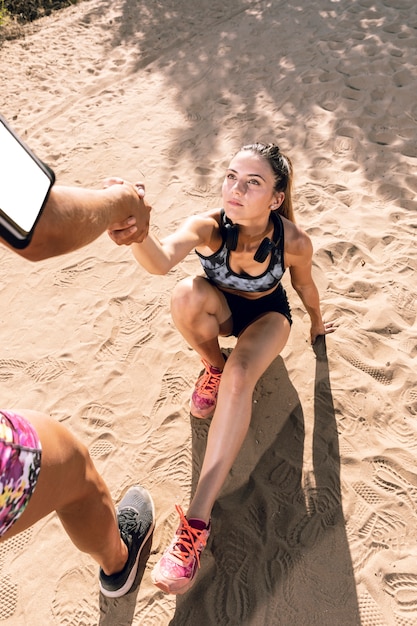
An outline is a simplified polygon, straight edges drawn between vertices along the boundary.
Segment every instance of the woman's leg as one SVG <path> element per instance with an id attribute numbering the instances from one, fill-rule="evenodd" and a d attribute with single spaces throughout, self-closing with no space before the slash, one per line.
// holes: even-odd
<path id="1" fill-rule="evenodd" d="M 98 562 L 106 574 L 111 574 L 122 570 L 127 560 L 128 552 L 126 545 L 121 539 L 114 506 L 108 488 L 96 469 L 85 446 L 80 442 L 61 424 L 41 413 L 25 410 L 18 413 L 32 423 L 38 434 L 42 447 L 41 469 L 35 490 L 24 512 L 5 534 L 2 539 L 6 539 L 23 531 L 48 514 L 55 510 L 72 542 L 82 551 L 88 553 Z"/>
<path id="2" fill-rule="evenodd" d="M 157 586 L 168 593 L 181 594 L 186 592 L 194 583 L 199 565 L 201 552 L 206 545 L 210 532 L 210 518 L 213 505 L 240 449 L 248 430 L 251 416 L 253 390 L 259 378 L 284 347 L 290 333 L 290 324 L 284 316 L 278 313 L 268 313 L 248 327 L 239 338 L 235 347 L 224 366 L 217 402 L 209 432 L 206 451 L 196 491 L 185 516 L 181 508 L 177 507 L 180 518 L 180 524 L 172 541 L 155 567 L 152 573 L 152 579 Z M 188 331 L 192 338 L 192 332 Z"/>
<path id="3" fill-rule="evenodd" d="M 189 345 L 206 361 L 219 370 L 223 370 L 224 364 L 224 358 L 221 352 L 218 339 L 219 335 L 227 335 L 231 333 L 232 329 L 231 313 L 223 294 L 203 277 L 190 277 L 177 284 L 172 294 L 171 301 L 171 312 L 173 320 L 177 328 Z"/>
<path id="4" fill-rule="evenodd" d="M 280 353 L 288 340 L 290 325 L 287 319 L 279 313 L 268 313 L 253 323 L 242 333 L 225 365 L 220 384 L 216 407 L 210 427 L 205 455 L 196 490 L 186 515 L 187 519 L 196 518 L 209 522 L 212 508 L 246 436 L 250 423 L 252 407 L 253 393 L 256 383 L 267 368 Z"/>

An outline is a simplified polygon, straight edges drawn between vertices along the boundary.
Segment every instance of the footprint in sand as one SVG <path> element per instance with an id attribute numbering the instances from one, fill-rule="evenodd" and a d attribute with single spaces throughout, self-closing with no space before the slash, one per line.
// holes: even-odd
<path id="1" fill-rule="evenodd" d="M 152 601 L 146 606 L 141 605 L 137 607 L 135 614 L 136 621 L 127 623 L 122 626 L 130 626 L 130 624 L 137 624 L 141 626 L 163 626 L 172 623 L 171 619 L 175 609 L 175 596 L 168 596 L 160 592 L 152 597 Z M 103 620 L 103 626 L 107 623 Z M 114 626 L 110 624 L 107 626 Z"/>
<path id="2" fill-rule="evenodd" d="M 16 579 L 16 583 L 7 575 L 0 577 L 0 621 L 7 619 L 13 616 L 17 606 L 19 585 Z M 32 536 L 32 527 L 18 535 L 9 539 L 4 543 L 0 543 L 0 572 L 2 572 L 4 566 L 7 566 L 8 558 L 9 553 L 14 558 L 25 549 Z"/>
<path id="3" fill-rule="evenodd" d="M 354 158 L 356 147 L 356 141 L 346 136 L 338 136 L 334 139 L 333 146 L 333 151 L 338 157 L 342 157 L 346 159 Z"/>
<path id="4" fill-rule="evenodd" d="M 147 343 L 153 338 L 153 334 L 147 326 L 147 322 L 155 317 L 154 308 L 150 305 L 146 305 L 144 314 L 132 298 L 127 297 L 125 298 L 114 298 L 109 301 L 108 309 L 113 321 L 110 337 L 102 344 L 96 356 L 98 360 L 107 360 L 116 358 L 126 360 L 130 358 L 133 352 Z"/>
<path id="5" fill-rule="evenodd" d="M 358 358 L 354 352 L 345 348 L 342 355 L 344 359 L 354 367 L 369 375 L 382 385 L 391 385 L 393 378 L 393 372 L 392 368 L 386 367 L 379 367 L 369 363 L 365 363 L 362 359 Z"/>
<path id="6" fill-rule="evenodd" d="M 390 420 L 389 425 L 388 426 L 386 416 L 380 416 L 380 420 L 376 427 L 381 437 L 393 444 L 396 442 L 405 448 L 415 453 L 417 449 L 417 426 L 415 422 L 415 418 L 412 418 L 399 409 L 398 414 L 398 418 Z"/>
<path id="7" fill-rule="evenodd" d="M 60 377 L 61 375 L 70 370 L 76 365 L 73 362 L 61 359 L 56 359 L 48 356 L 47 358 L 29 363 L 25 368 L 25 372 L 36 382 L 50 382 Z"/>
<path id="8" fill-rule="evenodd" d="M 361 611 L 361 616 L 367 618 L 362 624 L 397 624 L 403 626 L 415 626 L 415 612 L 417 608 L 417 575 L 415 571 L 415 557 L 411 548 L 410 556 L 395 558 L 394 552 L 380 552 L 372 562 L 371 567 L 375 577 L 375 583 L 367 584 L 376 602 L 379 596 L 385 600 L 384 619 L 375 620 L 376 612 L 370 598 L 365 594 L 359 594 L 359 604 Z"/>
<path id="9" fill-rule="evenodd" d="M 391 573 L 384 576 L 384 592 L 393 598 L 395 602 L 394 613 L 400 616 L 403 614 L 406 621 L 409 614 L 417 610 L 417 574 L 406 573 Z"/>
<path id="10" fill-rule="evenodd" d="M 0 605 L 0 621 L 10 618 L 13 616 L 16 610 L 18 598 L 18 585 L 13 583 L 10 578 L 7 576 L 0 579 L 0 596 L 1 600 Z"/>
<path id="11" fill-rule="evenodd" d="M 406 389 L 402 396 L 402 400 L 407 410 L 413 415 L 417 415 L 417 386 Z"/>
<path id="12" fill-rule="evenodd" d="M 417 517 L 417 475 L 405 470 L 397 464 L 383 457 L 379 457 L 372 460 L 373 474 L 373 481 L 377 487 L 381 489 L 388 494 L 392 494 L 395 498 L 408 506 L 410 510 L 414 512 L 414 517 Z"/>
<path id="13" fill-rule="evenodd" d="M 84 279 L 84 283 L 90 283 L 99 279 L 99 273 L 97 265 L 97 259 L 90 257 L 79 262 L 61 269 L 55 275 L 54 284 L 60 286 L 71 286 L 75 283 L 80 284 L 80 279 Z"/>
<path id="14" fill-rule="evenodd" d="M 174 490 L 181 484 L 183 490 L 187 490 L 190 480 L 190 468 L 192 464 L 192 456 L 190 446 L 186 438 L 178 445 L 176 449 L 171 451 L 168 465 L 158 460 L 158 452 L 162 449 L 168 449 L 170 444 L 172 448 L 172 439 L 169 435 L 169 431 L 165 427 L 164 434 L 159 435 L 157 430 L 151 434 L 148 439 L 144 437 L 139 440 L 142 442 L 141 446 L 136 446 L 136 450 L 135 454 L 139 462 L 143 463 L 146 457 L 152 478 L 153 482 L 165 485 L 166 490 L 168 484 L 172 485 Z M 178 418 L 173 425 L 174 430 L 178 430 Z M 175 519 L 177 522 L 178 518 L 175 512 Z M 131 463 L 135 463 L 135 458 L 133 458 Z"/>
<path id="15" fill-rule="evenodd" d="M 114 436 L 110 434 L 102 434 L 99 438 L 92 442 L 89 447 L 89 451 L 90 455 L 93 459 L 104 459 L 117 449 L 117 445 L 116 440 Z"/>
<path id="16" fill-rule="evenodd" d="M 73 569 L 66 572 L 58 581 L 55 589 L 54 598 L 52 602 L 52 611 L 57 624 L 67 624 L 73 626 L 97 626 L 98 620 L 99 593 L 97 579 L 97 571 L 84 566 L 77 569 Z M 91 589 L 96 589 L 97 601 L 92 601 Z M 68 589 L 71 589 L 71 594 L 68 593 Z"/>
<path id="17" fill-rule="evenodd" d="M 56 379 L 64 373 L 71 369 L 75 365 L 71 362 L 63 359 L 57 359 L 50 357 L 35 361 L 29 362 L 19 361 L 12 359 L 4 360 L 0 361 L 0 381 L 7 381 L 17 375 L 26 374 L 36 382 L 49 382 Z"/>
<path id="18" fill-rule="evenodd" d="M 377 626 L 381 626 L 386 624 L 385 617 L 385 613 L 381 612 L 380 608 L 374 598 L 366 591 L 364 591 L 358 595 L 358 604 L 361 621 L 363 625 Z M 409 626 L 412 626 L 411 622 Z"/>
<path id="19" fill-rule="evenodd" d="M 370 559 L 373 553 L 377 553 L 382 549 L 399 549 L 407 544 L 407 538 L 406 525 L 404 520 L 395 510 L 389 510 L 379 507 L 375 503 L 372 505 L 373 509 L 368 511 L 369 515 L 363 524 L 356 529 L 356 536 L 365 542 L 368 548 L 363 557 L 363 564 Z M 386 506 L 385 500 L 383 505 Z"/>
<path id="20" fill-rule="evenodd" d="M 117 410 L 113 411 L 102 405 L 98 402 L 93 402 L 81 408 L 77 413 L 75 418 L 81 421 L 83 430 L 91 443 L 90 453 L 97 458 L 99 457 L 103 458 L 107 456 L 115 450 L 118 450 L 123 443 L 129 444 L 146 441 L 151 427 L 149 418 L 145 418 L 140 409 L 135 412 L 121 415 Z M 142 445 L 137 448 L 143 453 Z"/>
<path id="21" fill-rule="evenodd" d="M 185 393 L 188 389 L 192 389 L 192 382 L 190 381 L 179 372 L 177 367 L 172 367 L 164 375 L 161 382 L 161 389 L 158 397 L 152 409 L 151 418 L 161 411 L 161 409 L 167 405 L 177 405 L 181 403 Z"/>
<path id="22" fill-rule="evenodd" d="M 26 369 L 27 363 L 23 361 L 20 361 L 13 359 L 0 360 L 0 381 L 8 381 L 16 375 L 21 373 Z"/>
<path id="23" fill-rule="evenodd" d="M 387 286 L 385 290 L 389 292 L 392 301 L 395 303 L 397 311 L 406 322 L 411 325 L 414 324 L 416 317 L 416 298 L 414 293 L 408 288 L 406 288 L 399 284 L 392 283 Z"/>
<path id="24" fill-rule="evenodd" d="M 86 428 L 89 435 L 97 434 L 97 431 L 104 430 L 111 428 L 115 418 L 114 412 L 107 408 L 97 403 L 91 403 L 82 409 L 80 417 L 81 419 L 85 420 L 85 424 L 84 428 Z"/>
<path id="25" fill-rule="evenodd" d="M 189 196 L 200 198 L 209 198 L 207 197 L 213 198 L 219 196 L 214 186 L 208 183 L 201 182 L 199 185 L 185 190 L 185 194 Z"/>
<path id="26" fill-rule="evenodd" d="M 99 361 L 114 360 L 116 357 L 118 361 L 129 361 L 134 353 L 152 340 L 153 335 L 149 330 L 144 329 L 139 333 L 136 334 L 136 339 L 133 345 L 131 345 L 125 340 L 132 336 L 132 332 L 127 328 L 127 324 L 123 329 L 123 323 L 121 328 L 116 325 L 113 328 L 110 338 L 108 339 L 101 345 L 96 357 Z M 138 329 L 136 326 L 136 332 Z"/>
<path id="27" fill-rule="evenodd" d="M 336 91 L 327 91 L 322 94 L 318 99 L 318 103 L 324 110 L 332 112 L 336 110 L 340 103 L 340 96 L 339 92 L 335 90 Z"/>
<path id="28" fill-rule="evenodd" d="M 218 612 L 217 619 L 218 623 L 229 623 L 244 624 L 250 612 L 250 589 L 252 582 L 250 574 L 251 566 L 246 543 L 252 541 L 250 536 L 245 537 L 240 528 L 236 531 L 232 528 L 228 534 L 227 541 L 222 543 L 218 557 L 218 582 L 216 589 Z M 215 548 L 212 555 L 216 558 Z"/>
<path id="29" fill-rule="evenodd" d="M 411 338 L 405 337 L 405 338 L 401 340 L 398 346 L 399 350 L 400 350 L 405 353 L 412 358 L 414 358 L 417 354 L 417 341 L 415 337 Z"/>
<path id="30" fill-rule="evenodd" d="M 301 190 L 302 195 L 308 202 L 311 206 L 315 206 L 319 204 L 322 200 L 322 194 L 314 187 L 310 184 L 306 184 Z M 320 163 L 314 166 L 318 168 L 319 170 L 322 164 Z"/>

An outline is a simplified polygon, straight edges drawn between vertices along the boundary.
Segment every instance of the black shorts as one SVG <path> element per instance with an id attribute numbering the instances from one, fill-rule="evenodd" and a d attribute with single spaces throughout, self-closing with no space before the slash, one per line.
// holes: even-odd
<path id="1" fill-rule="evenodd" d="M 222 292 L 226 299 L 232 314 L 233 327 L 231 335 L 238 337 L 245 328 L 254 321 L 263 315 L 269 312 L 276 312 L 280 313 L 286 317 L 292 326 L 292 320 L 290 308 L 285 290 L 280 283 L 277 287 L 271 294 L 255 299 L 249 299 L 242 296 L 223 291 Z"/>

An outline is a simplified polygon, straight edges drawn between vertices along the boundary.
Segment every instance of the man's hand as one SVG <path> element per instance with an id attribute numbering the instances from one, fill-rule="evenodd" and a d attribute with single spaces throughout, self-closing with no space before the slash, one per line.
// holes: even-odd
<path id="1" fill-rule="evenodd" d="M 151 207 L 144 199 L 145 191 L 143 183 L 139 183 L 133 184 L 120 178 L 109 178 L 104 181 L 103 186 L 106 189 L 115 193 L 115 200 L 114 211 L 107 230 L 110 237 L 117 245 L 129 245 L 134 242 L 139 243 L 145 239 L 148 233 Z"/>

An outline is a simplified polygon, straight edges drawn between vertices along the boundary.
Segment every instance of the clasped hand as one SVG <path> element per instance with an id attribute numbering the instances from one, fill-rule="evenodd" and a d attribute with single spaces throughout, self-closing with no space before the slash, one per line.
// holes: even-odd
<path id="1" fill-rule="evenodd" d="M 144 184 L 140 182 L 133 184 L 118 178 L 109 178 L 104 181 L 103 187 L 106 188 L 116 185 L 124 185 L 126 190 L 133 192 L 135 200 L 131 203 L 127 217 L 121 216 L 121 219 L 110 224 L 107 230 L 109 237 L 118 245 L 129 245 L 135 242 L 139 243 L 145 239 L 148 234 L 151 207 L 144 198 L 145 192 Z"/>

